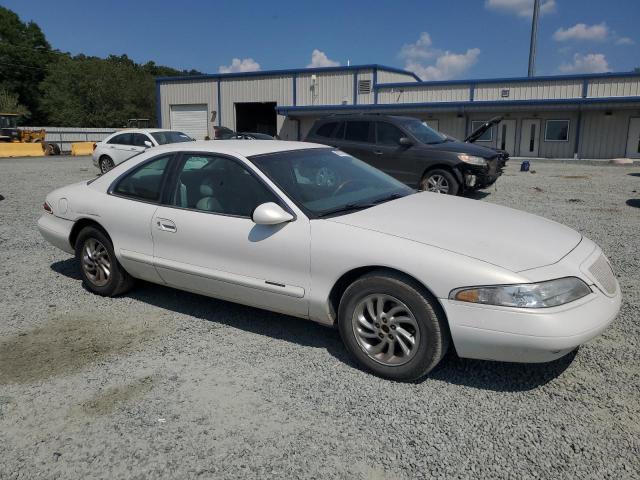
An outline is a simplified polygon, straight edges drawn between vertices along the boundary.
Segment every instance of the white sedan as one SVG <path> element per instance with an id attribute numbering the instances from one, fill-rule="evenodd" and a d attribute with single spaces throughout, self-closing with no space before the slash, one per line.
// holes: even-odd
<path id="1" fill-rule="evenodd" d="M 338 150 L 315 144 L 277 141 L 263 142 L 233 140 L 168 145 L 140 154 L 94 180 L 64 187 L 48 194 L 38 226 L 45 239 L 66 252 L 76 254 L 85 287 L 100 295 L 113 296 L 124 293 L 139 279 L 337 326 L 347 348 L 360 364 L 379 375 L 398 380 L 416 380 L 438 365 L 451 343 L 460 357 L 519 362 L 545 362 L 559 358 L 602 332 L 617 316 L 622 295 L 609 263 L 598 246 L 572 229 L 533 215 L 479 201 L 412 190 L 378 170 Z"/>
<path id="2" fill-rule="evenodd" d="M 102 141 L 94 144 L 92 158 L 94 165 L 103 173 L 105 173 L 120 163 L 144 151 L 149 148 L 174 143 L 190 142 L 194 140 L 182 132 L 163 129 L 128 129 L 113 133 Z"/>

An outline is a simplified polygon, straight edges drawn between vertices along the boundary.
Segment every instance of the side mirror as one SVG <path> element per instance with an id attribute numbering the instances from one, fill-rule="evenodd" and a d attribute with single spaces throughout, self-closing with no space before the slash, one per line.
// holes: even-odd
<path id="1" fill-rule="evenodd" d="M 153 145 L 151 141 L 147 140 L 146 141 L 145 139 L 144 144 L 146 148 L 150 148 L 154 146 Z"/>
<path id="2" fill-rule="evenodd" d="M 260 225 L 277 225 L 291 221 L 294 217 L 277 204 L 272 202 L 268 202 L 258 206 L 254 211 L 252 217 L 253 222 Z"/>
<path id="3" fill-rule="evenodd" d="M 405 137 L 401 137 L 399 140 L 399 144 L 403 146 L 409 147 L 413 145 L 413 143 L 409 138 Z"/>

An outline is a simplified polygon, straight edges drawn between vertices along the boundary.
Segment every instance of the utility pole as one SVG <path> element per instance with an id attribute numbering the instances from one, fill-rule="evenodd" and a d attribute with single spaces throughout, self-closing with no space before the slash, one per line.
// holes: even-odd
<path id="1" fill-rule="evenodd" d="M 534 5 L 532 21 L 531 32 L 530 49 L 529 56 L 528 73 L 528 77 L 532 77 L 535 76 L 535 70 L 536 50 L 537 38 L 538 20 L 540 5 L 540 0 L 534 0 Z"/>

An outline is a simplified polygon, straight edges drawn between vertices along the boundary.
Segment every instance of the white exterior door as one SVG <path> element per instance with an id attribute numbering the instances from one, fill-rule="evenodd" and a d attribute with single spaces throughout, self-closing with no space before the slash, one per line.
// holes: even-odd
<path id="1" fill-rule="evenodd" d="M 203 140 L 208 134 L 208 113 L 206 104 L 194 104 L 192 105 L 171 105 L 170 112 L 170 125 L 171 129 L 180 131 L 197 140 Z"/>
<path id="2" fill-rule="evenodd" d="M 508 119 L 506 120 L 502 120 L 497 127 L 498 132 L 497 139 L 497 148 L 508 152 L 511 156 L 515 155 L 516 137 L 516 119 Z"/>
<path id="3" fill-rule="evenodd" d="M 626 151 L 626 156 L 629 158 L 640 158 L 640 117 L 630 118 Z"/>
<path id="4" fill-rule="evenodd" d="M 539 153 L 540 129 L 541 122 L 540 119 L 524 119 L 522 121 L 520 145 L 520 150 L 519 155 L 523 157 L 537 157 Z"/>

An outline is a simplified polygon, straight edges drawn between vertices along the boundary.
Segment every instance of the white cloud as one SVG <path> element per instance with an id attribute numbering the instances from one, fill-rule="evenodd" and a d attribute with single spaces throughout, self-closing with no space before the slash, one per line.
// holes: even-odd
<path id="1" fill-rule="evenodd" d="M 635 43 L 636 42 L 632 39 L 628 37 L 619 37 L 621 38 L 617 38 L 615 42 L 617 46 L 618 45 L 634 45 Z"/>
<path id="2" fill-rule="evenodd" d="M 576 53 L 573 58 L 573 62 L 560 65 L 559 70 L 563 73 L 602 73 L 611 71 L 607 61 L 605 55 L 600 53 L 596 54 L 592 53 L 585 55 Z"/>
<path id="3" fill-rule="evenodd" d="M 583 23 L 579 23 L 566 29 L 559 28 L 553 35 L 554 40 L 561 42 L 571 40 L 586 40 L 603 41 L 609 36 L 609 29 L 604 22 L 599 24 L 589 26 Z"/>
<path id="4" fill-rule="evenodd" d="M 485 7 L 491 9 L 505 13 L 514 14 L 521 17 L 531 17 L 533 13 L 534 0 L 485 0 Z M 554 12 L 556 8 L 556 4 L 555 0 L 542 0 L 540 8 L 540 14 L 542 15 Z"/>
<path id="5" fill-rule="evenodd" d="M 468 49 L 465 53 L 454 53 L 433 48 L 433 43 L 430 35 L 426 32 L 422 32 L 415 43 L 407 44 L 403 45 L 398 55 L 405 60 L 405 69 L 414 72 L 423 80 L 445 80 L 457 77 L 476 64 L 481 50 L 477 48 Z M 429 64 L 425 64 L 429 61 L 435 59 L 435 63 Z"/>
<path id="6" fill-rule="evenodd" d="M 260 64 L 256 62 L 253 58 L 247 58 L 241 59 L 237 58 L 233 58 L 231 64 L 227 66 L 223 65 L 218 68 L 219 73 L 229 73 L 244 72 L 257 71 L 261 70 Z"/>
<path id="7" fill-rule="evenodd" d="M 314 49 L 311 56 L 311 63 L 307 65 L 307 68 L 330 67 L 337 66 L 341 64 L 336 61 L 329 59 L 326 54 L 318 49 Z"/>

